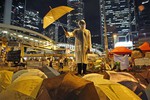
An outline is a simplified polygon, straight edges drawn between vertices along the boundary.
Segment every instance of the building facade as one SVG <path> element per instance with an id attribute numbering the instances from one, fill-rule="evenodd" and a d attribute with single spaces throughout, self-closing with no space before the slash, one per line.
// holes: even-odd
<path id="1" fill-rule="evenodd" d="M 149 42 L 150 44 L 150 27 L 149 29 L 150 25 L 150 9 L 149 11 L 150 4 L 149 0 L 136 1 L 136 0 L 135 1 L 137 14 L 137 25 L 138 25 L 137 29 L 139 33 L 138 38 L 138 45 L 140 45 L 145 42 Z"/>
<path id="2" fill-rule="evenodd" d="M 114 39 L 113 35 L 115 34 L 124 35 L 128 34 L 130 32 L 135 30 L 134 25 L 135 25 L 134 10 L 134 6 L 130 5 L 130 3 L 126 0 L 100 0 L 100 9 L 101 25 L 100 24 L 101 32 L 101 42 L 103 46 L 104 44 L 104 33 L 105 31 L 104 30 L 106 26 L 107 37 L 108 39 L 108 48 L 113 48 L 114 46 Z M 119 41 L 125 41 L 125 39 L 126 37 L 122 38 L 120 38 Z"/>
<path id="3" fill-rule="evenodd" d="M 26 8 L 28 8 L 26 4 L 26 0 L 13 0 L 11 1 L 13 2 L 9 2 L 12 0 L 3 0 L 1 2 L 0 8 L 1 6 L 0 13 L 1 17 L 0 18 L 0 22 L 2 23 L 9 24 L 17 26 L 22 27 L 33 30 L 39 32 L 39 27 L 41 23 L 42 25 L 41 21 L 41 18 L 39 17 L 39 13 L 40 12 L 29 9 Z M 7 9 L 10 8 L 10 10 Z"/>
<path id="4" fill-rule="evenodd" d="M 0 0 L 0 23 L 3 23 L 4 13 L 4 8 L 5 0 Z"/>
<path id="5" fill-rule="evenodd" d="M 73 28 L 70 27 L 74 27 L 77 28 L 78 26 L 78 21 L 82 19 L 84 19 L 84 4 L 83 0 L 67 0 L 67 5 L 73 8 L 74 8 L 74 10 L 70 12 L 67 16 L 67 30 L 69 31 L 73 31 Z M 73 43 L 74 41 L 74 39 L 68 39 L 69 44 L 70 43 Z"/>
<path id="6" fill-rule="evenodd" d="M 41 23 L 41 18 L 39 16 L 39 12 L 34 10 L 25 10 L 24 18 L 24 22 L 23 27 L 34 30 L 34 31 L 38 31 L 39 29 L 39 27 Z"/>

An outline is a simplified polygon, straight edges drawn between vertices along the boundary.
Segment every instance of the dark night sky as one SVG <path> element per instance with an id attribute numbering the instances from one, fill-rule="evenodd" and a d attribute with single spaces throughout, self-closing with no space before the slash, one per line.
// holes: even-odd
<path id="1" fill-rule="evenodd" d="M 100 34 L 100 23 L 99 8 L 99 0 L 84 0 L 85 5 L 84 6 L 85 20 L 87 23 L 87 30 L 88 28 L 91 32 L 91 34 Z M 67 0 L 27 0 L 27 8 L 36 10 L 40 12 L 40 17 L 43 18 L 50 9 L 49 6 L 51 6 L 53 8 L 58 6 L 67 5 Z M 64 17 L 60 18 L 60 22 L 65 23 L 67 22 L 66 17 L 67 16 L 62 16 Z M 95 38 L 91 40 L 94 42 L 99 43 L 100 43 L 100 38 Z"/>

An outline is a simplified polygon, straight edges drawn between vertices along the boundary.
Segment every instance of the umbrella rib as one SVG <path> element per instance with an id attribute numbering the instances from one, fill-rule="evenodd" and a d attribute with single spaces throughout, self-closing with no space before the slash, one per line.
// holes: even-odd
<path id="1" fill-rule="evenodd" d="M 111 89 L 119 100 L 118 94 L 117 96 L 115 92 L 112 88 L 110 84 L 109 88 L 110 86 L 110 91 Z"/>

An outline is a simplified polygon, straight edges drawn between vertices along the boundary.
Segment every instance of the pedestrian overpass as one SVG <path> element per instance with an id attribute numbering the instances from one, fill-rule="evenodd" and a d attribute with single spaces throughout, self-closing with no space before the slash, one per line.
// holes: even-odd
<path id="1" fill-rule="evenodd" d="M 21 51 L 22 51 L 21 56 L 24 56 L 24 50 L 25 52 L 24 47 L 29 48 L 36 49 L 34 50 L 50 51 L 65 50 L 69 48 L 70 50 L 74 51 L 74 45 L 67 44 L 63 43 L 57 43 L 48 37 L 41 34 L 37 32 L 31 30 L 16 26 L 4 24 L 0 23 L 0 38 L 1 42 L 5 42 L 8 44 L 6 45 L 11 47 L 15 46 L 20 47 Z M 57 55 L 57 56 L 61 56 L 62 54 L 59 55 L 60 54 L 49 54 L 51 53 L 47 54 L 45 53 L 43 54 L 37 54 L 25 55 L 26 56 L 32 56 L 36 57 L 45 56 L 52 56 L 50 55 L 54 56 Z M 101 52 L 94 49 L 93 50 L 93 51 L 99 54 L 101 53 Z M 70 54 L 65 54 L 66 56 Z M 69 55 L 72 56 L 72 55 L 73 54 Z"/>

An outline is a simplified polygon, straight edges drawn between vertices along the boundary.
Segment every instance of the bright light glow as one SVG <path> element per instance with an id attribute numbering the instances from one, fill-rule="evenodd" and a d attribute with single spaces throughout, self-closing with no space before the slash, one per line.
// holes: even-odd
<path id="1" fill-rule="evenodd" d="M 18 35 L 18 37 L 24 37 L 22 35 Z"/>
<path id="2" fill-rule="evenodd" d="M 141 3 L 144 4 L 145 4 L 149 2 L 149 0 L 146 1 Z"/>
<path id="3" fill-rule="evenodd" d="M 18 7 L 22 9 L 23 7 L 24 6 L 20 6 Z"/>
<path id="4" fill-rule="evenodd" d="M 115 34 L 114 33 L 113 38 L 116 38 L 118 36 Z"/>
<path id="5" fill-rule="evenodd" d="M 29 39 L 29 37 L 24 37 L 25 39 Z"/>
<path id="6" fill-rule="evenodd" d="M 7 31 L 3 31 L 1 32 L 7 34 L 9 32 Z"/>
<path id="7" fill-rule="evenodd" d="M 38 40 L 34 40 L 37 42 L 38 42 Z"/>
<path id="8" fill-rule="evenodd" d="M 30 40 L 33 40 L 33 38 L 30 38 Z"/>
<path id="9" fill-rule="evenodd" d="M 23 57 L 26 62 L 27 58 L 28 57 Z"/>
<path id="10" fill-rule="evenodd" d="M 14 35 L 17 35 L 15 32 Z"/>
<path id="11" fill-rule="evenodd" d="M 123 46 L 126 47 L 133 47 L 133 42 L 131 41 L 127 41 L 129 42 L 119 42 L 115 43 L 115 47 Z"/>

